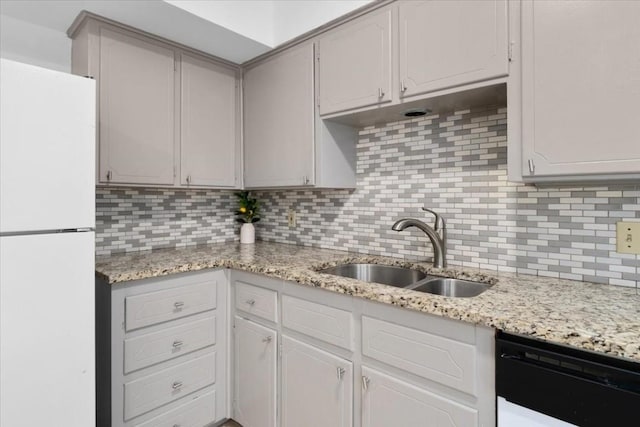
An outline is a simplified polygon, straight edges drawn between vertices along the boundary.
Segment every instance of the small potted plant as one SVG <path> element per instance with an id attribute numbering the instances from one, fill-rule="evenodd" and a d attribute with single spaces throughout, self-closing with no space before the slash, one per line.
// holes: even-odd
<path id="1" fill-rule="evenodd" d="M 255 228 L 253 223 L 260 221 L 259 212 L 259 204 L 257 199 L 251 197 L 249 191 L 236 192 L 235 195 L 238 199 L 239 206 L 235 213 L 237 216 L 236 221 L 242 223 L 240 231 L 240 243 L 245 244 L 250 244 L 255 242 Z"/>

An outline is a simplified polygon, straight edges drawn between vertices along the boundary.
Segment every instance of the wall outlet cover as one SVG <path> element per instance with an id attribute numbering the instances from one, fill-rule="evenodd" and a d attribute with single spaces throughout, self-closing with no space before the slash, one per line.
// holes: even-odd
<path id="1" fill-rule="evenodd" d="M 621 253 L 640 254 L 640 222 L 617 222 L 617 237 L 616 241 L 617 245 L 617 252 Z"/>

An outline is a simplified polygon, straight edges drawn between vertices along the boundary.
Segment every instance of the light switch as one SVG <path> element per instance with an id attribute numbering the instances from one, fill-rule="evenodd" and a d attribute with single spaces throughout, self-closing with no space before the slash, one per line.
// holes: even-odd
<path id="1" fill-rule="evenodd" d="M 640 254 L 640 222 L 617 222 L 617 252 L 621 253 Z"/>

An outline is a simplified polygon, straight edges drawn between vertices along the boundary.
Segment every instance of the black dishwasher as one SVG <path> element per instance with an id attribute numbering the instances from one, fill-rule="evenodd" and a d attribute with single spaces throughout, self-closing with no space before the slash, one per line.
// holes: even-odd
<path id="1" fill-rule="evenodd" d="M 551 426 L 572 424 L 580 426 L 623 426 L 640 425 L 640 364 L 622 359 L 515 335 L 499 332 L 496 339 L 496 393 L 498 397 L 498 427 Z M 542 421 L 529 422 L 525 420 L 537 419 L 539 414 Z"/>

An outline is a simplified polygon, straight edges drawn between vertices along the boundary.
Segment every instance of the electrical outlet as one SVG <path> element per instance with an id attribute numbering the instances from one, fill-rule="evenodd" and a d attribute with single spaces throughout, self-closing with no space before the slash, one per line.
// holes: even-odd
<path id="1" fill-rule="evenodd" d="M 287 214 L 287 218 L 288 226 L 291 228 L 295 228 L 297 225 L 296 213 L 293 209 L 289 209 Z"/>
<path id="2" fill-rule="evenodd" d="M 617 252 L 621 253 L 640 254 L 640 222 L 617 222 Z"/>

